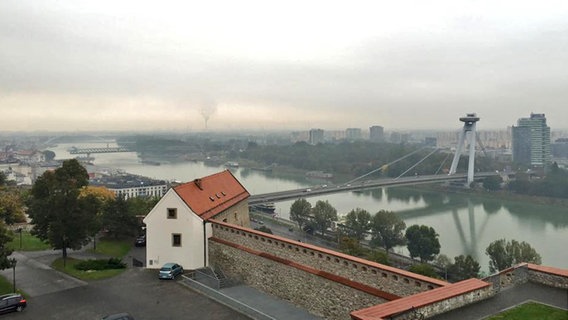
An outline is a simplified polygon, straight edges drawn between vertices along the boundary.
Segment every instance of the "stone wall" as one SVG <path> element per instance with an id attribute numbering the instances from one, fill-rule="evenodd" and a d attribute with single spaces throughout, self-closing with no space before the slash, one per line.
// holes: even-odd
<path id="1" fill-rule="evenodd" d="M 227 241 L 273 255 L 277 257 L 348 279 L 397 296 L 407 296 L 449 284 L 443 281 L 427 277 L 377 263 L 296 241 L 248 229 L 240 228 L 212 221 L 213 237 Z"/>
<path id="2" fill-rule="evenodd" d="M 288 301 L 320 317 L 327 319 L 348 319 L 351 311 L 385 302 L 386 300 L 380 298 L 302 270 L 249 252 L 213 241 L 209 242 L 209 253 L 210 261 L 216 265 L 221 267 L 225 274 L 231 278 L 238 279 L 249 285 L 267 293 Z"/>
<path id="3" fill-rule="evenodd" d="M 565 289 L 568 289 L 568 270 L 529 264 L 527 264 L 528 268 L 528 276 L 529 280 L 535 282 L 543 284 L 548 286 Z"/>

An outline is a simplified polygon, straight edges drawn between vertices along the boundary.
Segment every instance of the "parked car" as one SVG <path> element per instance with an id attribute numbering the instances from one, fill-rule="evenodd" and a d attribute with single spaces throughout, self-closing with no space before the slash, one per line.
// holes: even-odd
<path id="1" fill-rule="evenodd" d="M 178 275 L 179 275 L 183 273 L 183 267 L 180 265 L 176 263 L 167 263 L 162 266 L 162 267 L 159 272 L 159 279 L 173 279 Z"/>
<path id="2" fill-rule="evenodd" d="M 145 247 L 146 245 L 146 235 L 142 235 L 138 237 L 137 237 L 135 241 L 135 246 L 138 247 Z"/>
<path id="3" fill-rule="evenodd" d="M 120 313 L 116 314 L 108 315 L 102 318 L 102 320 L 135 320 L 130 314 L 126 313 Z"/>
<path id="4" fill-rule="evenodd" d="M 0 295 L 0 313 L 12 312 L 15 311 L 20 312 L 24 310 L 27 306 L 27 302 L 21 294 L 17 293 L 12 293 L 8 294 Z"/>

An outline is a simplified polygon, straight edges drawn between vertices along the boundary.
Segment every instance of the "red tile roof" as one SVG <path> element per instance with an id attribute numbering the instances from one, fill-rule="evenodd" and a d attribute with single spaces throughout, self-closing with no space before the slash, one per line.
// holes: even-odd
<path id="1" fill-rule="evenodd" d="M 365 320 L 372 320 L 385 319 L 390 316 L 438 302 L 476 290 L 490 286 L 490 284 L 478 279 L 474 278 L 434 289 L 382 304 L 363 309 L 358 310 L 351 313 L 352 319 Z"/>
<path id="2" fill-rule="evenodd" d="M 246 199 L 251 195 L 248 192 L 232 174 L 228 169 L 221 172 L 177 186 L 173 189 L 187 205 L 191 210 L 203 219 L 207 220 L 227 209 Z"/>
<path id="3" fill-rule="evenodd" d="M 562 269 L 553 267 L 538 265 L 530 263 L 526 264 L 528 265 L 529 270 L 533 270 L 551 274 L 563 277 L 568 277 L 568 269 Z"/>

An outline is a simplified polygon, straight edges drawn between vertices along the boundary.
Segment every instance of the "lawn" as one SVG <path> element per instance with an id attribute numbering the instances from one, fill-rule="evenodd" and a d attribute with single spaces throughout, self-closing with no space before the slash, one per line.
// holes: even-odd
<path id="1" fill-rule="evenodd" d="M 16 232 L 13 233 L 13 239 L 7 245 L 7 247 L 13 250 L 18 251 L 39 251 L 44 250 L 51 249 L 51 246 L 45 243 L 38 238 L 32 235 L 27 231 L 22 231 L 21 238 L 21 247 L 20 244 L 20 234 Z"/>
<path id="2" fill-rule="evenodd" d="M 63 268 L 63 259 L 59 258 L 53 262 L 51 266 L 55 269 L 82 280 L 95 280 L 104 279 L 108 278 L 113 277 L 125 271 L 127 269 L 114 269 L 95 271 L 83 271 L 75 269 L 74 265 L 82 261 L 82 260 L 72 258 L 68 257 L 66 262 L 66 266 Z"/>
<path id="3" fill-rule="evenodd" d="M 96 250 L 90 249 L 91 253 L 92 252 L 103 254 L 110 257 L 121 258 L 125 256 L 129 252 L 133 245 L 133 239 L 121 239 L 101 238 L 96 244 Z"/>
<path id="4" fill-rule="evenodd" d="M 0 294 L 14 293 L 13 292 L 13 280 L 11 276 L 10 275 L 10 279 L 7 279 L 2 276 L 0 276 Z M 26 296 L 26 294 L 20 290 L 17 289 L 16 291 Z M 16 283 L 16 288 L 18 284 L 19 283 Z"/>
<path id="5" fill-rule="evenodd" d="M 545 320 L 564 320 L 568 319 L 568 311 L 556 308 L 546 305 L 534 302 L 528 302 L 488 318 L 488 320 L 530 320 L 534 319 Z"/>

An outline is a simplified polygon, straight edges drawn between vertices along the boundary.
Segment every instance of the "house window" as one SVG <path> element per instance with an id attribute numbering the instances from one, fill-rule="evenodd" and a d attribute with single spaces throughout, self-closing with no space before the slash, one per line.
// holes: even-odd
<path id="1" fill-rule="evenodd" d="M 172 234 L 172 246 L 177 247 L 181 247 L 181 234 Z"/>
<path id="2" fill-rule="evenodd" d="M 167 211 L 167 218 L 170 219 L 177 219 L 177 209 L 175 208 L 168 208 Z"/>

